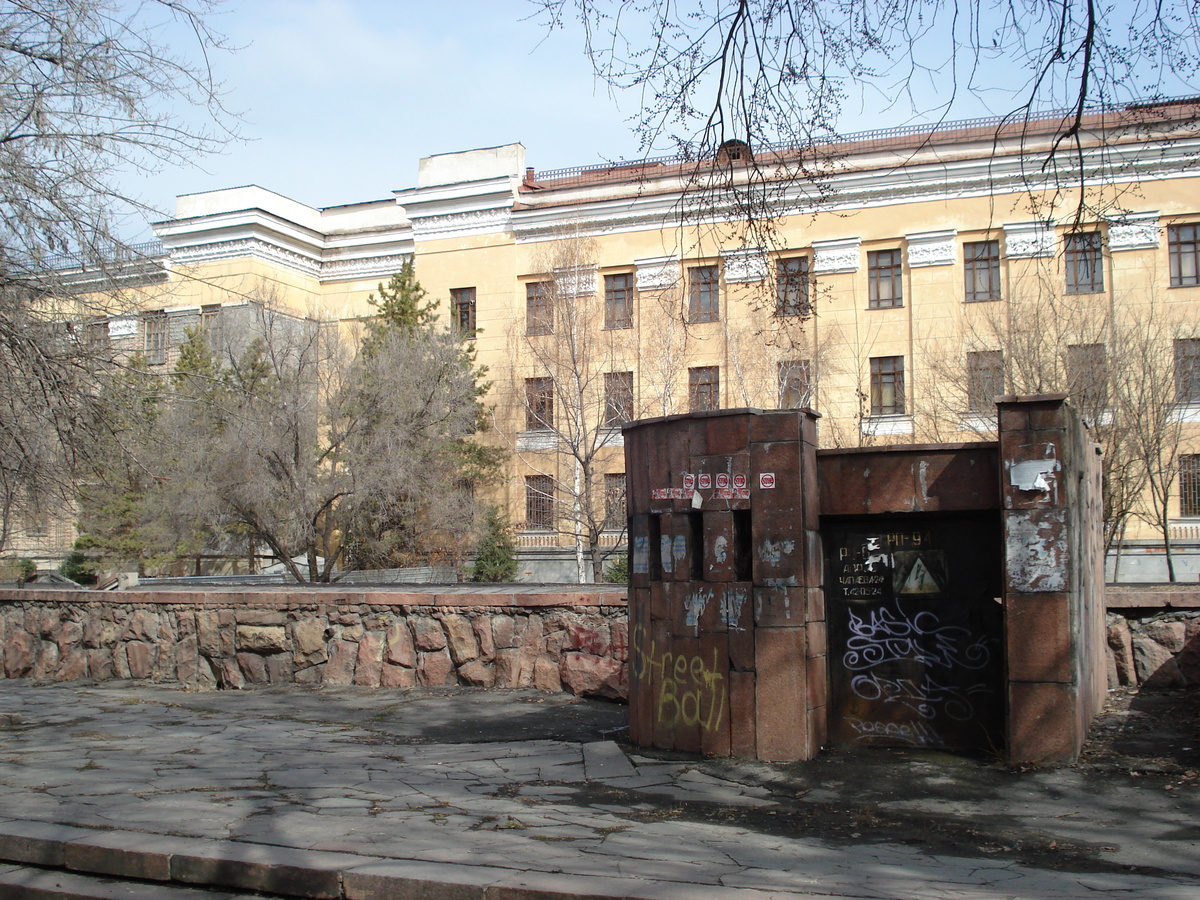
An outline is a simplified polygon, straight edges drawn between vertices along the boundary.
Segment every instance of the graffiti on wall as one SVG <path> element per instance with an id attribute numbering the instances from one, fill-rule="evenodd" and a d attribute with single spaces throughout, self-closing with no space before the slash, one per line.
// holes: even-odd
<path id="1" fill-rule="evenodd" d="M 999 607 L 992 600 L 998 593 L 999 567 L 995 559 L 996 541 L 997 523 L 946 518 L 926 527 L 832 532 L 827 537 L 828 583 L 830 587 L 832 733 L 836 741 L 914 746 L 983 747 L 994 745 L 1001 718 L 998 714 L 1003 661 L 999 643 Z"/>
<path id="2" fill-rule="evenodd" d="M 719 670 L 717 649 L 713 648 L 711 662 L 698 653 L 678 653 L 671 650 L 660 650 L 656 642 L 650 639 L 645 627 L 640 625 L 633 628 L 631 670 L 641 684 L 656 684 L 656 689 L 652 695 L 655 722 L 667 728 L 699 726 L 704 732 L 720 728 L 727 703 L 727 677 Z"/>

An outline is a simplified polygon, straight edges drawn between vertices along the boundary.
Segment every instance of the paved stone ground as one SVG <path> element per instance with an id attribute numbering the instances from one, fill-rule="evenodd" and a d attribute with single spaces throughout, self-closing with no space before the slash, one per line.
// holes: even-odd
<path id="1" fill-rule="evenodd" d="M 285 858 L 289 848 L 354 855 L 382 867 L 395 860 L 491 867 L 535 883 L 583 885 L 588 896 L 928 898 L 1200 898 L 1199 694 L 1148 712 L 1134 695 L 1119 696 L 1096 732 L 1102 748 L 1073 768 L 1019 771 L 940 753 L 829 752 L 811 763 L 782 766 L 644 752 L 624 744 L 625 707 L 525 691 L 385 691 L 291 687 L 193 694 L 171 686 L 113 682 L 96 685 L 0 681 L 0 828 L 57 823 L 116 832 L 127 843 L 131 832 L 227 842 Z"/>

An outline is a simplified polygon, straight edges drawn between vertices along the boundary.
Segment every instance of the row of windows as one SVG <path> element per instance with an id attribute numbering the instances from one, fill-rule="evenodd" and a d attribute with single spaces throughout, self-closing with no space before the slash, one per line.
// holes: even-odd
<path id="1" fill-rule="evenodd" d="M 1066 390 L 1082 409 L 1093 411 L 1106 409 L 1108 405 L 1108 366 L 1107 347 L 1102 344 L 1068 345 L 1066 357 Z M 990 411 L 994 397 L 1006 393 L 1003 351 L 975 351 L 967 354 L 968 372 L 968 409 L 978 412 Z M 1182 404 L 1200 404 L 1200 338 L 1174 340 L 1174 364 L 1175 402 Z"/>
<path id="2" fill-rule="evenodd" d="M 1108 404 L 1107 348 L 1102 344 L 1069 345 L 1066 356 L 1067 391 L 1084 410 L 1103 410 Z M 1007 393 L 1003 350 L 968 352 L 967 357 L 967 410 L 990 415 L 996 397 Z M 869 359 L 871 416 L 905 415 L 906 411 L 904 356 L 888 356 Z M 810 360 L 779 360 L 776 372 L 780 408 L 804 408 L 812 405 L 813 374 Z M 1191 338 L 1174 341 L 1176 402 L 1187 404 L 1200 403 L 1200 339 Z M 605 373 L 603 426 L 618 427 L 635 417 L 633 371 Z M 525 379 L 526 430 L 548 430 L 554 428 L 554 381 L 549 376 Z M 718 366 L 701 366 L 688 369 L 688 408 L 694 412 L 720 409 L 720 372 Z"/>
<path id="3" fill-rule="evenodd" d="M 525 528 L 532 530 L 552 530 L 555 526 L 555 490 L 553 477 L 543 474 L 525 476 Z M 612 473 L 604 475 L 604 492 L 605 516 L 602 528 L 608 531 L 622 530 L 626 522 L 626 481 L 624 473 Z"/>
<path id="4" fill-rule="evenodd" d="M 1064 241 L 1065 288 L 1068 295 L 1104 292 L 1103 239 L 1099 231 L 1068 234 Z M 964 301 L 969 302 L 993 301 L 1002 299 L 999 240 L 964 242 Z M 903 254 L 900 247 L 867 252 L 868 306 L 872 309 L 903 307 Z M 776 260 L 776 316 L 806 316 L 811 312 L 809 257 L 799 256 Z M 1168 231 L 1171 286 L 1200 286 L 1200 225 L 1169 226 Z M 701 265 L 687 268 L 688 316 L 691 323 L 714 322 L 720 319 L 720 268 L 716 265 Z M 605 327 L 609 329 L 632 328 L 633 321 L 634 277 L 630 272 L 604 275 Z M 538 335 L 554 333 L 554 309 L 550 282 L 527 282 L 527 334 Z M 452 293 L 459 327 L 468 332 L 475 331 L 475 288 L 453 289 Z"/>

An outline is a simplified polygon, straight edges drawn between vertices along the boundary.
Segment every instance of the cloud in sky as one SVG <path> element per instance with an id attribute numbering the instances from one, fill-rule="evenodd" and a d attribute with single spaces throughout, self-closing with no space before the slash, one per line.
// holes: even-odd
<path id="1" fill-rule="evenodd" d="M 389 191 L 415 185 L 420 157 L 521 141 L 526 147 L 529 164 L 544 169 L 637 156 L 637 142 L 616 102 L 594 79 L 578 33 L 549 34 L 530 16 L 534 8 L 525 0 L 476 0 L 433 3 L 389 0 L 259 0 L 234 3 L 212 21 L 238 50 L 214 59 L 219 79 L 226 85 L 228 107 L 241 113 L 244 141 L 230 145 L 225 153 L 139 181 L 136 188 L 150 203 L 170 214 L 175 195 L 253 183 L 317 207 L 388 197 Z"/>

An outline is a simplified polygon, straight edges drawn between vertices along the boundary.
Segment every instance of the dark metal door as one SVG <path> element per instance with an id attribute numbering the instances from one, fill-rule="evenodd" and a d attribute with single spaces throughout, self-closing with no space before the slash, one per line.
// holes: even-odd
<path id="1" fill-rule="evenodd" d="M 1001 530 L 997 514 L 955 516 L 889 515 L 825 522 L 822 532 L 826 549 L 830 684 L 830 741 L 861 746 L 913 746 L 973 750 L 1002 750 L 1004 718 L 1001 583 Z"/>

